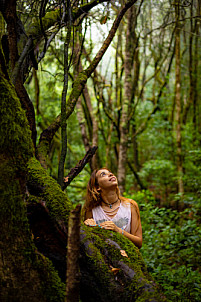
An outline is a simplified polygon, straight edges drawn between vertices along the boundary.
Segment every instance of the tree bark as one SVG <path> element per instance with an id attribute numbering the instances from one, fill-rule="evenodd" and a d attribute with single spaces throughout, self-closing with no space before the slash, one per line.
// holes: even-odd
<path id="1" fill-rule="evenodd" d="M 86 85 L 83 90 L 83 94 L 86 104 L 88 110 L 90 114 L 92 122 L 92 146 L 98 146 L 98 120 L 96 116 L 97 115 L 93 113 L 93 109 L 92 107 L 90 95 L 88 89 Z M 93 157 L 91 163 L 91 167 L 92 171 L 98 168 L 99 164 L 99 160 L 98 151 Z"/>
<path id="2" fill-rule="evenodd" d="M 156 284 L 152 280 L 147 271 L 139 250 L 127 239 L 121 235 L 113 232 L 104 230 L 97 227 L 91 227 L 83 226 L 81 229 L 80 263 L 81 279 L 80 287 L 81 301 L 86 302 L 91 302 L 98 301 L 102 302 L 107 301 L 116 302 L 139 301 L 165 301 L 165 299 L 158 289 Z M 122 255 L 122 251 L 125 251 L 128 257 Z"/>
<path id="3" fill-rule="evenodd" d="M 31 135 L 34 146 L 35 148 L 36 146 L 36 142 L 37 134 L 36 127 L 35 116 L 34 107 L 32 101 L 31 101 L 27 92 L 24 86 L 20 77 L 18 77 L 18 78 L 16 81 L 16 86 L 15 84 L 16 91 L 21 103 L 23 109 L 25 110 L 27 119 L 28 120 L 30 129 L 32 133 L 32 135 Z"/>
<path id="4" fill-rule="evenodd" d="M 0 217 L 1 228 L 0 237 L 0 277 L 1 283 L 0 300 L 5 302 L 24 301 L 51 301 L 63 301 L 64 296 L 64 287 L 57 273 L 54 269 L 50 260 L 42 255 L 37 251 L 32 239 L 28 223 L 25 202 L 27 166 L 28 162 L 34 154 L 34 150 L 31 138 L 31 133 L 29 129 L 25 114 L 21 107 L 19 100 L 12 85 L 6 80 L 0 68 L 0 85 L 1 97 L 0 112 L 1 116 L 0 125 L 0 133 L 1 137 L 0 148 L 0 190 L 1 194 L 0 203 L 1 208 Z"/>
<path id="5" fill-rule="evenodd" d="M 134 6 L 128 10 L 128 21 L 126 37 L 125 64 L 125 94 L 122 106 L 122 111 L 120 125 L 120 142 L 119 146 L 118 169 L 118 183 L 121 193 L 123 193 L 125 188 L 126 169 L 127 159 L 128 140 L 129 126 L 129 112 L 131 107 L 132 87 L 132 77 L 131 72 L 133 64 L 132 57 L 132 53 L 134 46 L 135 41 L 130 38 L 135 36 L 133 33 L 135 30 L 136 19 L 135 21 Z"/>
<path id="6" fill-rule="evenodd" d="M 182 107 L 181 100 L 181 77 L 180 46 L 180 25 L 178 19 L 179 21 L 180 11 L 180 1 L 178 1 L 178 2 L 175 6 L 175 16 L 177 21 L 177 25 L 175 33 L 175 57 L 176 61 L 175 88 L 175 102 L 176 106 L 175 110 L 176 110 L 175 114 L 176 138 L 176 147 L 177 161 L 178 183 L 178 191 L 182 196 L 184 192 L 183 175 L 183 168 L 182 147 L 182 141 L 181 126 L 182 128 L 181 119 L 181 105 Z"/>
<path id="7" fill-rule="evenodd" d="M 64 47 L 64 81 L 62 94 L 61 103 L 61 151 L 58 169 L 58 182 L 63 190 L 64 188 L 64 181 L 63 183 L 64 176 L 65 162 L 67 151 L 67 132 L 66 111 L 66 99 L 68 88 L 68 75 L 70 66 L 69 57 L 69 51 L 71 38 L 72 16 L 71 8 L 71 4 L 69 0 L 66 3 L 67 16 L 68 20 L 67 25 L 67 32 Z"/>
<path id="8" fill-rule="evenodd" d="M 194 103 L 196 90 L 196 70 L 194 70 L 194 65 L 195 67 L 193 52 L 194 39 L 194 35 L 196 32 L 196 26 L 197 25 L 193 26 L 193 19 L 191 19 L 190 22 L 190 28 L 189 47 L 189 87 L 190 85 L 189 94 L 189 98 L 188 98 L 183 110 L 183 114 L 182 119 L 183 124 L 186 124 L 187 120 L 188 113 L 191 106 Z M 191 18 L 193 18 L 193 2 L 190 9 L 191 14 Z"/>
<path id="9" fill-rule="evenodd" d="M 66 302 L 79 302 L 79 289 L 80 277 L 79 264 L 80 242 L 80 216 L 81 206 L 79 203 L 74 210 L 72 210 L 69 218 L 68 229 L 68 241 L 67 262 L 67 277 L 66 284 L 67 282 L 66 291 Z"/>
<path id="10" fill-rule="evenodd" d="M 198 120 L 199 120 L 198 113 L 198 75 L 199 57 L 199 38 L 200 28 L 200 24 L 198 20 L 196 20 L 195 25 L 195 30 L 196 36 L 195 41 L 194 60 L 194 86 L 193 103 L 193 119 L 194 131 L 193 135 L 194 135 L 193 139 L 196 143 L 197 137 L 197 132 L 199 136 L 199 132 L 201 131 L 198 132 Z M 197 15 L 200 15 L 201 13 L 201 4 L 198 0 L 197 9 Z"/>
<path id="11" fill-rule="evenodd" d="M 80 160 L 76 167 L 72 168 L 65 179 L 64 184 L 64 190 L 69 184 L 70 186 L 71 181 L 80 173 L 88 162 L 92 160 L 91 159 L 95 154 L 98 148 L 97 146 L 94 146 L 89 148 L 82 160 Z"/>
<path id="12" fill-rule="evenodd" d="M 88 151 L 90 146 L 89 140 L 89 136 L 87 132 L 87 128 L 84 115 L 82 104 L 82 99 L 83 98 L 79 97 L 76 105 L 77 111 L 77 116 L 81 132 L 82 139 L 85 149 L 85 151 Z"/>
<path id="13" fill-rule="evenodd" d="M 4 8 L 2 6 L 2 13 L 7 24 L 8 37 L 9 47 L 9 56 L 11 65 L 10 66 L 12 71 L 14 68 L 15 64 L 18 59 L 17 39 L 17 23 L 16 4 L 16 0 L 7 0 L 9 1 L 5 1 Z"/>

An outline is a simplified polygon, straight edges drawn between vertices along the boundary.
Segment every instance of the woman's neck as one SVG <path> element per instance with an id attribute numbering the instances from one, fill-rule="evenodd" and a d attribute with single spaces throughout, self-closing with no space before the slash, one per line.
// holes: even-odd
<path id="1" fill-rule="evenodd" d="M 101 195 L 101 197 L 104 203 L 107 204 L 105 203 L 109 204 L 113 203 L 118 200 L 118 196 L 115 189 L 114 191 L 112 190 L 108 191 L 104 190 L 102 190 Z"/>

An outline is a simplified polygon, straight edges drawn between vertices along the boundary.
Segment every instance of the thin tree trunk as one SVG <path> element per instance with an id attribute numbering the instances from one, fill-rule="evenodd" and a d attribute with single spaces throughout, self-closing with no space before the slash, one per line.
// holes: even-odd
<path id="1" fill-rule="evenodd" d="M 178 191 L 182 196 L 184 192 L 183 175 L 183 168 L 182 147 L 182 139 L 181 126 L 182 128 L 181 121 L 181 68 L 180 47 L 180 26 L 179 21 L 178 23 L 180 12 L 179 14 L 180 8 L 180 6 L 179 1 L 178 3 L 175 7 L 175 13 L 177 22 L 177 26 L 175 34 L 176 35 L 175 40 L 176 38 L 175 50 L 176 64 L 175 87 L 176 85 L 175 94 L 176 110 L 175 114 L 176 134 L 176 147 L 177 161 L 178 183 Z"/>
<path id="2" fill-rule="evenodd" d="M 190 28 L 189 48 L 189 80 L 190 84 L 189 91 L 189 97 L 184 107 L 183 114 L 183 124 L 186 124 L 187 120 L 187 116 L 190 108 L 193 103 L 195 90 L 196 90 L 195 85 L 195 80 L 194 67 L 193 48 L 194 35 L 195 31 L 193 27 L 193 3 L 192 3 L 190 11 L 191 11 Z"/>
<path id="3" fill-rule="evenodd" d="M 87 86 L 85 86 L 83 90 L 83 94 L 86 104 L 88 110 L 90 114 L 92 122 L 92 146 L 98 146 L 98 120 L 96 116 L 97 115 L 93 113 L 93 108 L 91 103 L 91 99 Z M 92 170 L 96 169 L 98 166 L 99 160 L 98 153 L 98 151 L 92 159 L 91 166 Z"/>
<path id="4" fill-rule="evenodd" d="M 138 144 L 137 139 L 134 135 L 133 142 L 133 151 L 134 157 L 133 155 L 133 160 L 136 172 L 137 170 L 137 173 L 140 169 L 139 159 Z M 135 133 L 136 131 L 136 127 L 134 123 L 132 127 L 132 132 Z"/>
<path id="5" fill-rule="evenodd" d="M 118 178 L 119 188 L 122 194 L 124 192 L 125 186 L 126 171 L 127 157 L 128 142 L 129 118 L 129 112 L 132 94 L 132 77 L 131 72 L 133 64 L 132 59 L 132 53 L 134 45 L 134 40 L 130 38 L 133 36 L 133 32 L 135 28 L 135 22 L 132 21 L 135 17 L 134 13 L 134 9 L 133 7 L 128 10 L 128 22 L 126 35 L 125 66 L 125 95 L 122 106 L 122 114 L 120 124 L 120 143 L 119 147 L 118 170 Z"/>
<path id="6" fill-rule="evenodd" d="M 39 107 L 40 97 L 40 87 L 38 78 L 37 74 L 37 70 L 36 72 L 35 68 L 33 68 L 34 85 L 35 87 L 35 96 L 36 110 L 36 114 L 39 115 L 40 113 Z"/>
<path id="7" fill-rule="evenodd" d="M 15 89 L 20 100 L 22 108 L 25 110 L 27 119 L 28 120 L 30 129 L 32 133 L 32 139 L 34 146 L 35 148 L 36 146 L 36 142 L 37 134 L 36 127 L 35 116 L 34 107 L 32 101 L 31 101 L 27 92 L 23 84 L 23 82 L 20 75 L 16 81 Z"/>
<path id="8" fill-rule="evenodd" d="M 138 87 L 140 71 L 140 67 L 139 52 L 137 45 L 138 45 L 138 39 L 135 32 L 135 40 L 136 40 L 135 44 L 134 63 L 134 78 L 132 90 L 132 100 L 133 100 L 131 112 L 132 115 L 130 115 L 131 119 L 133 120 L 132 125 L 132 133 L 135 133 L 136 131 L 135 112 L 135 97 L 137 93 L 138 95 Z M 133 159 L 136 172 L 137 171 L 139 171 L 140 167 L 138 153 L 138 147 L 137 138 L 134 136 L 132 140 L 133 149 L 134 157 Z"/>
<path id="9" fill-rule="evenodd" d="M 7 24 L 8 37 L 9 47 L 9 56 L 11 64 L 11 70 L 13 70 L 18 59 L 17 37 L 17 23 L 16 4 L 17 0 L 9 0 L 5 1 L 5 6 L 3 11 L 2 12 L 4 17 Z"/>
<path id="10" fill-rule="evenodd" d="M 86 151 L 90 148 L 86 146 L 90 144 L 88 143 L 91 142 L 92 147 L 93 146 L 98 146 L 98 120 L 96 116 L 96 114 L 94 114 L 90 95 L 88 90 L 87 83 L 84 88 L 82 93 L 85 103 L 85 108 L 87 112 L 85 112 L 86 116 L 89 116 L 90 122 L 86 123 L 83 120 L 84 116 L 83 112 L 83 108 L 81 100 L 81 98 L 78 99 L 79 103 L 78 105 L 77 103 L 77 107 L 79 110 L 78 115 L 78 119 L 80 122 L 80 124 L 82 135 L 83 140 Z M 99 160 L 98 151 L 93 157 L 90 163 L 91 172 L 92 171 L 98 168 L 99 162 Z M 87 143 L 87 137 L 86 124 L 87 124 L 88 128 L 88 132 L 91 136 L 89 141 L 89 138 Z M 79 67 L 79 72 L 83 71 L 82 63 L 78 61 Z"/>
<path id="11" fill-rule="evenodd" d="M 199 56 L 199 46 L 198 42 L 199 40 L 200 24 L 198 20 L 196 20 L 195 25 L 195 31 L 196 35 L 195 40 L 194 61 L 194 66 L 193 70 L 194 74 L 194 85 L 193 104 L 193 123 L 194 127 L 193 136 L 193 140 L 195 143 L 197 139 L 198 125 L 198 110 L 197 106 L 198 92 L 198 88 L 197 84 L 198 76 Z M 197 9 L 197 15 L 200 15 L 201 13 L 201 4 L 198 0 Z"/>
<path id="12" fill-rule="evenodd" d="M 68 242 L 67 263 L 67 270 L 66 291 L 66 302 L 79 302 L 79 290 L 80 276 L 79 263 L 80 241 L 80 220 L 81 204 L 77 205 L 75 209 L 71 211 L 68 224 Z"/>
<path id="13" fill-rule="evenodd" d="M 81 132 L 82 140 L 86 151 L 88 151 L 90 146 L 89 141 L 88 135 L 87 132 L 85 120 L 83 112 L 82 104 L 82 100 L 80 96 L 79 98 L 76 105 L 77 111 L 77 116 Z"/>
<path id="14" fill-rule="evenodd" d="M 67 121 L 66 112 L 66 99 L 68 87 L 68 73 L 70 65 L 68 55 L 69 57 L 69 47 L 71 39 L 71 24 L 72 20 L 71 11 L 71 4 L 69 0 L 66 1 L 67 6 L 66 8 L 68 17 L 67 28 L 67 32 L 66 39 L 64 47 L 64 82 L 61 101 L 61 137 L 62 139 L 61 144 L 61 153 L 58 170 L 58 182 L 63 190 L 64 184 L 63 180 L 64 176 L 64 172 L 65 162 L 67 150 L 67 124 L 66 119 Z"/>

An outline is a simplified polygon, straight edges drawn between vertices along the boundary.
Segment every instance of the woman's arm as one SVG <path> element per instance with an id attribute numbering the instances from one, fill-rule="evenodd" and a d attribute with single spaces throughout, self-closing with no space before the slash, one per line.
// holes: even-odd
<path id="1" fill-rule="evenodd" d="M 100 224 L 103 228 L 112 230 L 120 233 L 126 237 L 130 240 L 140 249 L 142 246 L 142 231 L 141 222 L 139 214 L 139 209 L 137 204 L 136 203 L 136 207 L 131 203 L 131 233 L 129 233 L 116 226 L 113 221 L 106 221 Z M 136 228 L 137 225 L 137 230 Z"/>
<path id="2" fill-rule="evenodd" d="M 140 217 L 138 205 L 136 203 L 136 207 L 131 203 L 131 233 L 125 232 L 127 231 L 123 231 L 123 235 L 127 237 L 129 239 L 140 249 L 142 246 L 142 229 Z M 137 225 L 137 230 L 136 228 Z M 135 208 L 137 207 L 137 209 Z"/>
<path id="3" fill-rule="evenodd" d="M 86 211 L 85 216 L 84 224 L 90 226 L 96 226 L 96 223 L 94 219 L 93 218 L 92 211 Z"/>

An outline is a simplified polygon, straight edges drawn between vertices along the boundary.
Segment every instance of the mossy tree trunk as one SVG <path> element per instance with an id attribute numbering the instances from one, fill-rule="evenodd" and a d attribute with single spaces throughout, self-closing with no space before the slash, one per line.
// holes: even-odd
<path id="1" fill-rule="evenodd" d="M 165 301 L 165 297 L 159 293 L 158 287 L 150 277 L 147 271 L 145 264 L 137 247 L 131 242 L 120 234 L 94 227 L 83 226 L 81 230 L 80 264 L 81 276 L 80 293 L 82 302 L 91 302 L 98 301 L 102 302 L 109 301 L 116 302 L 120 301 L 124 302 L 133 301 Z"/>
<path id="2" fill-rule="evenodd" d="M 31 134 L 25 114 L 21 107 L 13 86 L 5 77 L 1 69 L 0 72 L 0 87 L 1 95 L 0 112 L 1 116 L 0 129 L 1 140 L 0 145 L 0 205 L 1 209 L 0 216 L 1 229 L 0 236 L 0 289 L 0 301 L 28 301 L 63 301 L 64 297 L 65 289 L 64 285 L 61 281 L 50 260 L 38 252 L 34 244 L 27 217 L 27 213 L 25 204 L 26 194 L 26 181 L 28 170 L 28 162 L 32 160 L 34 152 L 33 144 L 31 138 Z M 67 215 L 69 203 L 66 202 L 65 210 Z M 49 207 L 53 206 L 50 200 Z M 58 211 L 54 210 L 56 217 Z M 58 186 L 57 191 L 60 191 Z"/>

